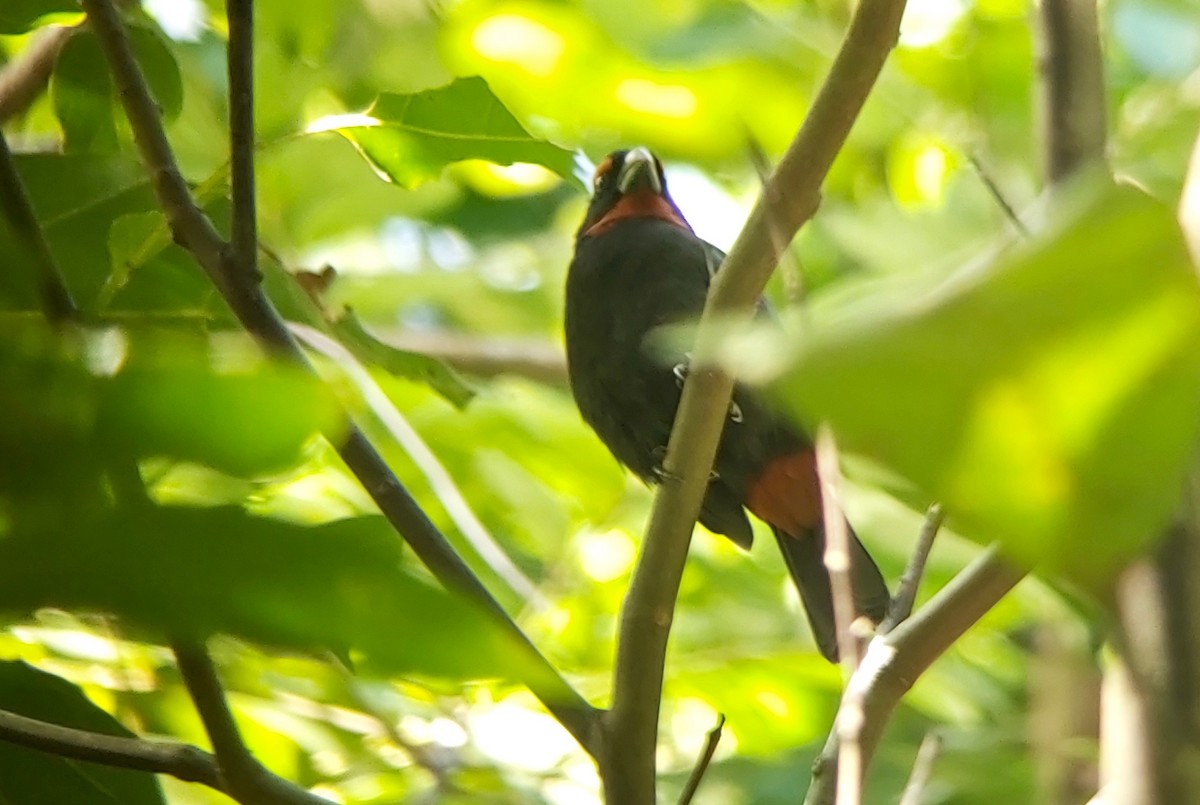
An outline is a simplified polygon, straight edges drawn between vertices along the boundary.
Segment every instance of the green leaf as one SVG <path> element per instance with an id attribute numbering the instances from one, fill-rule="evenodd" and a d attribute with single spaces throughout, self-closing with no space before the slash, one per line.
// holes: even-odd
<path id="1" fill-rule="evenodd" d="M 184 351 L 145 363 L 135 361 L 100 389 L 98 431 L 109 444 L 138 456 L 162 456 L 199 462 L 235 475 L 252 475 L 283 470 L 300 462 L 310 438 L 318 432 L 333 433 L 342 417 L 327 387 L 307 370 L 286 364 L 264 364 L 229 372 L 216 371 L 206 361 Z"/>
<path id="2" fill-rule="evenodd" d="M 179 65 L 167 41 L 156 27 L 132 24 L 128 29 L 131 44 L 139 64 L 149 84 L 153 97 L 166 120 L 173 120 L 180 114 L 183 104 L 183 83 Z"/>
<path id="3" fill-rule="evenodd" d="M 112 84 L 104 55 L 95 36 L 89 31 L 81 31 L 70 38 L 60 51 L 54 67 L 50 90 L 55 113 L 62 127 L 64 139 L 63 150 L 67 153 L 110 153 L 117 150 L 117 137 L 112 96 Z"/>
<path id="4" fill-rule="evenodd" d="M 1200 420 L 1200 294 L 1172 211 L 1129 189 L 1108 188 L 1035 240 L 981 268 L 970 269 L 933 288 L 909 289 L 906 304 L 897 305 L 895 288 L 815 313 L 799 363 L 777 390 L 808 421 L 830 420 L 846 448 L 876 457 L 944 503 L 961 532 L 983 542 L 999 540 L 1022 561 L 1043 564 L 1087 583 L 1100 583 L 1159 534 L 1176 502 Z"/>
<path id="5" fill-rule="evenodd" d="M 0 6 L 0 34 L 19 34 L 27 32 L 36 26 L 40 18 L 53 14 L 74 14 L 80 17 L 78 4 L 70 0 L 6 0 Z"/>
<path id="6" fill-rule="evenodd" d="M 352 142 L 377 171 L 390 181 L 409 188 L 438 177 L 446 166 L 462 160 L 481 159 L 505 165 L 519 162 L 540 164 L 573 182 L 574 159 L 571 152 L 530 135 L 479 76 L 458 79 L 444 87 L 411 94 L 382 93 L 367 114 L 365 124 L 344 126 L 335 129 Z"/>
<path id="7" fill-rule="evenodd" d="M 381 517 L 362 517 L 311 527 L 249 515 L 239 508 L 143 507 L 111 513 L 66 534 L 57 529 L 19 528 L 0 542 L 0 610 L 25 611 L 48 606 L 112 613 L 157 633 L 201 636 L 221 632 L 290 650 L 351 652 L 357 666 L 387 673 L 419 672 L 450 677 L 521 676 L 523 655 L 489 618 L 464 602 L 410 574 L 402 566 L 402 543 Z"/>
<path id="8" fill-rule="evenodd" d="M 39 804 L 78 802 L 119 805 L 152 805 L 164 803 L 164 799 L 155 775 L 80 761 L 0 742 L 0 801 Z M 33 668 L 22 662 L 0 662 L 0 709 L 53 724 L 111 736 L 137 737 L 110 715 L 90 702 L 79 689 L 60 678 Z"/>
<path id="9" fill-rule="evenodd" d="M 456 407 L 462 408 L 473 398 L 476 392 L 460 375 L 443 362 L 422 354 L 396 348 L 377 339 L 364 328 L 352 310 L 347 309 L 332 325 L 334 334 L 361 360 L 379 367 L 393 375 L 427 385 Z"/>
<path id="10" fill-rule="evenodd" d="M 121 215 L 156 209 L 156 203 L 142 168 L 134 159 L 122 156 L 28 154 L 17 156 L 15 160 L 54 255 L 78 304 L 88 310 L 111 271 L 107 245 L 112 222 Z M 37 309 L 37 299 L 27 280 L 34 268 L 14 266 L 0 273 L 0 308 Z M 21 259 L 22 251 L 13 246 L 8 227 L 0 225 L 0 254 Z"/>

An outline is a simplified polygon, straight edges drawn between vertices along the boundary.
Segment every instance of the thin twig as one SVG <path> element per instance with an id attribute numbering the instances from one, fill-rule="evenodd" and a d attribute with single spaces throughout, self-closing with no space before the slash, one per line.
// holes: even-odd
<path id="1" fill-rule="evenodd" d="M 25 186 L 18 172 L 6 138 L 0 130 L 0 208 L 8 221 L 18 243 L 26 251 L 26 259 L 33 264 L 35 272 L 31 283 L 37 290 L 45 316 L 55 326 L 79 320 L 80 312 L 73 300 L 40 225 Z"/>
<path id="2" fill-rule="evenodd" d="M 423 474 L 458 529 L 491 570 L 505 582 L 521 599 L 522 606 L 532 605 L 535 610 L 543 610 L 550 605 L 532 580 L 517 566 L 476 515 L 448 471 L 367 370 L 347 348 L 318 330 L 301 324 L 290 324 L 291 331 L 311 349 L 333 360 L 359 391 L 364 401 L 400 447 L 405 451 Z"/>
<path id="3" fill-rule="evenodd" d="M 721 738 L 726 719 L 725 714 L 719 714 L 717 722 L 712 729 L 708 732 L 703 750 L 685 785 L 678 801 L 678 805 L 690 805 L 714 756 Z"/>
<path id="4" fill-rule="evenodd" d="M 877 630 L 877 634 L 887 634 L 911 615 L 931 548 L 944 520 L 944 513 L 940 504 L 934 503 L 928 509 L 916 545 L 899 583 L 896 594 L 891 603 L 886 617 Z"/>
<path id="5" fill-rule="evenodd" d="M 1015 209 L 1002 191 L 989 170 L 988 171 L 976 154 L 968 153 L 967 158 L 976 175 L 981 181 L 991 197 L 1001 209 L 1007 219 L 1022 237 L 1028 237 L 1030 233 L 1028 228 L 1020 218 Z"/>
<path id="6" fill-rule="evenodd" d="M 834 805 L 838 782 L 838 759 L 843 711 L 853 720 L 856 743 L 862 755 L 862 773 L 868 768 L 884 729 L 900 700 L 925 670 L 1023 578 L 1024 572 L 1013 567 L 993 546 L 980 555 L 922 608 L 888 634 L 878 635 L 869 643 L 862 664 L 850 681 L 834 727 L 821 754 L 814 763 L 812 783 L 804 801 L 806 805 Z"/>
<path id="7" fill-rule="evenodd" d="M 187 642 L 177 642 L 172 646 L 181 676 L 213 746 L 223 783 L 229 794 L 240 802 L 268 805 L 327 805 L 328 801 L 269 771 L 254 758 L 243 743 L 211 659 L 203 645 Z"/>
<path id="8" fill-rule="evenodd" d="M 268 351 L 300 365 L 311 367 L 277 311 L 250 272 L 231 270 L 227 258 L 230 248 L 192 198 L 171 151 L 146 81 L 136 62 L 122 23 L 110 0 L 81 0 L 109 63 L 134 135 L 176 242 L 192 253 L 248 332 Z M 482 606 L 513 639 L 530 661 L 531 674 L 523 681 L 591 755 L 599 752 L 596 733 L 597 711 L 549 664 L 465 564 L 383 460 L 376 449 L 355 426 L 340 430 L 339 454 L 388 519 L 421 560 L 444 585 Z"/>
<path id="9" fill-rule="evenodd" d="M 68 758 L 122 768 L 170 775 L 184 781 L 198 783 L 219 790 L 224 790 L 218 773 L 215 757 L 196 747 L 182 743 L 146 741 L 142 739 L 108 735 L 56 725 L 6 711 L 0 711 L 0 741 Z"/>
<path id="10" fill-rule="evenodd" d="M 931 731 L 925 735 L 917 754 L 909 780 L 902 794 L 899 805 L 920 805 L 922 795 L 932 775 L 933 767 L 941 750 L 942 740 L 938 734 Z"/>
<path id="11" fill-rule="evenodd" d="M 646 535 L 622 609 L 614 674 L 613 705 L 605 720 L 607 751 L 600 756 L 600 772 L 608 800 L 626 805 L 648 805 L 655 800 L 655 752 L 667 640 L 690 538 L 702 501 L 733 389 L 733 378 L 709 363 L 723 328 L 714 326 L 716 317 L 747 321 L 780 255 L 771 231 L 793 235 L 814 213 L 820 200 L 820 187 L 898 37 L 905 0 L 876 0 L 858 5 L 840 51 L 797 136 L 782 157 L 713 283 L 697 333 L 694 354 L 698 359 L 687 376 L 663 464 L 665 478 L 656 495 Z"/>
<path id="12" fill-rule="evenodd" d="M 859 639 L 854 635 L 853 625 L 857 617 L 851 578 L 849 529 L 841 506 L 841 477 L 837 447 L 833 432 L 827 424 L 822 424 L 818 430 L 815 448 L 824 518 L 825 544 L 823 560 L 830 577 L 836 636 L 844 676 L 848 680 L 859 665 L 861 646 Z M 847 802 L 855 803 L 856 799 Z"/>

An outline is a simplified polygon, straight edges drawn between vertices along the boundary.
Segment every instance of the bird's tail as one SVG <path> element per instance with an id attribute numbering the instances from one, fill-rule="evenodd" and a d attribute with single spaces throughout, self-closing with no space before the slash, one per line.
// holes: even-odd
<path id="1" fill-rule="evenodd" d="M 839 655 L 831 582 L 824 560 L 825 541 L 823 531 L 814 529 L 795 537 L 774 527 L 773 530 L 791 576 L 800 594 L 815 641 L 821 653 L 832 662 L 837 662 Z M 856 611 L 878 624 L 885 617 L 890 601 L 890 593 L 880 571 L 872 558 L 852 530 L 850 536 L 851 581 Z"/>

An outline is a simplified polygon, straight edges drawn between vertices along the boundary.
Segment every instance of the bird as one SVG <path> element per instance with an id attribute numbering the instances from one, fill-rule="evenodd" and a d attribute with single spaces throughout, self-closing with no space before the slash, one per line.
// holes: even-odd
<path id="1" fill-rule="evenodd" d="M 696 234 L 669 193 L 662 162 L 644 147 L 613 151 L 595 169 L 590 203 L 577 233 L 566 279 L 564 325 L 569 384 L 581 416 L 619 462 L 651 486 L 663 478 L 662 462 L 688 367 L 686 352 L 664 358 L 647 347 L 648 336 L 661 327 L 699 318 L 711 283 L 725 255 Z M 748 550 L 754 537 L 747 510 L 770 527 L 802 602 L 819 652 L 832 662 L 838 662 L 838 644 L 830 577 L 823 559 L 825 542 L 822 503 L 813 441 L 797 425 L 768 406 L 760 393 L 742 384 L 736 385 L 699 517 L 700 524 Z M 878 624 L 885 616 L 891 597 L 880 570 L 851 528 L 851 583 L 856 611 Z M 758 316 L 770 317 L 769 306 L 760 299 Z"/>

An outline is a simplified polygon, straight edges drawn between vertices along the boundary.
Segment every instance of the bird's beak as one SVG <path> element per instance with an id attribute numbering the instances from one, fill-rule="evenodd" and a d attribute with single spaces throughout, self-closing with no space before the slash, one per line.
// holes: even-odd
<path id="1" fill-rule="evenodd" d="M 617 182 L 619 190 L 623 194 L 639 189 L 648 189 L 660 196 L 663 192 L 663 184 L 659 176 L 655 157 L 644 147 L 637 147 L 629 151 L 626 155 Z"/>

